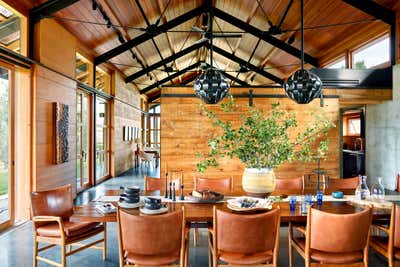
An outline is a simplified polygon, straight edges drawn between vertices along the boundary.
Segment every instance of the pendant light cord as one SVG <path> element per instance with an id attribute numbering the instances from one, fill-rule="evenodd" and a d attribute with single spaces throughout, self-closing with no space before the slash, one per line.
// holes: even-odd
<path id="1" fill-rule="evenodd" d="M 301 69 L 304 70 L 304 9 L 303 0 L 300 0 L 300 4 L 301 20 Z"/>

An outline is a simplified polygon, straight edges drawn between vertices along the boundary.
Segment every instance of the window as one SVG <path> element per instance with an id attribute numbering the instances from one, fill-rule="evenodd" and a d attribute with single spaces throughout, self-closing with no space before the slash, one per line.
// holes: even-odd
<path id="1" fill-rule="evenodd" d="M 150 131 L 150 141 L 149 145 L 154 148 L 159 148 L 160 146 L 160 104 L 149 109 Z"/>
<path id="2" fill-rule="evenodd" d="M 22 17 L 8 7 L 0 1 L 0 45 L 8 49 L 21 54 L 21 40 L 22 33 L 21 23 Z"/>
<path id="3" fill-rule="evenodd" d="M 355 113 L 351 114 L 344 115 L 343 120 L 343 132 L 344 136 L 360 136 L 361 134 L 361 122 L 360 115 L 362 114 L 353 114 Z"/>
<path id="4" fill-rule="evenodd" d="M 390 61 L 390 40 L 388 35 L 375 41 L 353 52 L 353 69 L 365 69 L 377 67 L 381 65 Z"/>
<path id="5" fill-rule="evenodd" d="M 109 113 L 109 107 L 108 102 L 104 99 L 98 97 L 96 100 L 96 181 L 100 180 L 107 177 L 110 173 L 110 156 L 109 135 L 110 131 L 109 130 L 110 126 Z"/>
<path id="6" fill-rule="evenodd" d="M 110 92 L 110 84 L 111 78 L 110 80 L 110 75 L 100 68 L 98 67 L 96 67 L 96 89 L 97 89 L 104 92 L 109 94 Z"/>
<path id="7" fill-rule="evenodd" d="M 331 69 L 345 69 L 346 67 L 346 63 L 345 58 L 341 58 L 333 62 L 326 66 L 326 68 Z"/>
<path id="8" fill-rule="evenodd" d="M 77 80 L 81 82 L 90 86 L 92 86 L 93 75 L 93 71 L 92 70 L 93 66 L 91 62 L 84 57 L 78 53 L 76 53 L 76 80 Z"/>

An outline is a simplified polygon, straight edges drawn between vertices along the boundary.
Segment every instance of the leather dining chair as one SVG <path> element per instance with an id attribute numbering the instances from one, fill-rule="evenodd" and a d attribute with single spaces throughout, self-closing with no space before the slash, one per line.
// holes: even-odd
<path id="1" fill-rule="evenodd" d="M 195 180 L 195 190 L 199 191 L 204 190 L 208 190 L 225 193 L 223 192 L 229 192 L 233 191 L 234 186 L 233 185 L 233 176 L 228 176 L 230 177 L 218 178 L 196 177 Z M 197 246 L 197 244 L 198 228 L 194 228 L 194 232 L 193 239 L 194 246 Z"/>
<path id="2" fill-rule="evenodd" d="M 368 266 L 368 256 L 369 234 L 372 216 L 372 212 L 371 208 L 367 208 L 363 211 L 351 214 L 338 214 L 330 213 L 309 207 L 308 212 L 306 228 L 302 228 L 300 237 L 292 234 L 293 233 L 289 228 L 289 266 L 293 267 L 293 247 L 305 260 L 305 267 L 312 266 L 314 262 L 319 266 L 321 265 L 334 266 L 342 264 L 348 266 Z M 301 228 L 297 226 L 296 230 L 300 230 Z"/>
<path id="3" fill-rule="evenodd" d="M 378 253 L 386 258 L 388 262 L 389 267 L 395 266 L 395 262 L 400 262 L 400 206 L 396 205 L 392 206 L 390 222 L 388 227 L 381 225 L 377 224 L 373 224 L 373 228 L 377 229 L 379 231 L 383 231 L 387 236 L 380 235 L 376 236 L 370 236 L 370 246 Z"/>
<path id="4" fill-rule="evenodd" d="M 106 257 L 106 228 L 105 224 L 89 222 L 73 222 L 69 220 L 73 213 L 73 201 L 71 184 L 45 191 L 35 192 L 31 193 L 31 212 L 34 230 L 34 262 L 33 266 L 36 267 L 38 260 L 56 266 L 66 266 L 66 257 L 76 253 L 84 249 L 92 247 L 99 248 L 94 246 L 99 243 L 103 243 L 103 261 Z M 52 260 L 39 256 L 38 253 L 58 245 L 61 247 L 61 264 Z M 90 238 L 100 233 L 104 233 L 102 238 L 83 245 L 77 242 Z M 38 249 L 38 243 L 46 243 L 49 244 Z M 79 248 L 72 250 L 74 244 Z M 70 246 L 67 253 L 66 249 L 66 245 Z"/>
<path id="5" fill-rule="evenodd" d="M 164 178 L 152 177 L 145 175 L 144 176 L 144 190 L 147 191 L 159 190 L 161 191 L 165 190 L 165 185 L 166 179 Z M 171 181 L 175 183 L 175 189 L 178 190 L 179 190 L 181 185 L 183 182 L 183 177 L 181 174 L 179 177 L 171 179 L 173 180 Z"/>
<path id="6" fill-rule="evenodd" d="M 396 187 L 395 191 L 400 192 L 400 173 L 396 175 Z"/>
<path id="7" fill-rule="evenodd" d="M 134 215 L 127 212 L 122 209 L 118 208 L 117 212 L 118 226 L 119 257 L 120 267 L 133 266 L 164 266 L 169 265 L 182 267 L 187 266 L 188 240 L 188 232 L 185 228 L 185 216 L 184 209 L 178 210 L 164 214 L 148 216 Z"/>
<path id="8" fill-rule="evenodd" d="M 328 189 L 337 190 L 354 189 L 354 191 L 357 187 L 359 183 L 359 177 L 352 177 L 354 178 L 349 178 L 329 179 L 327 185 L 328 183 Z"/>
<path id="9" fill-rule="evenodd" d="M 275 190 L 303 190 L 304 188 L 304 176 L 300 176 L 302 177 L 283 179 L 275 179 L 275 183 L 276 185 Z"/>
<path id="10" fill-rule="evenodd" d="M 196 177 L 195 182 L 195 188 L 197 191 L 202 190 L 210 190 L 220 192 L 229 192 L 233 190 L 233 177 L 229 176 L 231 177 L 217 178 Z"/>
<path id="11" fill-rule="evenodd" d="M 218 211 L 214 205 L 213 229 L 209 230 L 209 266 L 217 267 L 226 265 L 220 265 L 219 261 L 236 266 L 252 265 L 261 266 L 278 266 L 278 260 L 280 217 L 280 210 L 276 209 L 260 214 L 236 214 L 219 210 Z"/>

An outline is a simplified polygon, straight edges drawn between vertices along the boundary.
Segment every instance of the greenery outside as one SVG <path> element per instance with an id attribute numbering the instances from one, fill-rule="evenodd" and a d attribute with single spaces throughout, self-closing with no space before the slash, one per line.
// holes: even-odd
<path id="1" fill-rule="evenodd" d="M 214 126 L 222 129 L 222 134 L 218 136 L 210 138 L 208 143 L 209 153 L 205 155 L 201 153 L 197 153 L 198 157 L 203 158 L 197 165 L 198 172 L 203 172 L 209 167 L 214 167 L 218 166 L 218 159 L 224 157 L 237 158 L 245 164 L 246 168 L 274 168 L 286 162 L 300 161 L 305 162 L 313 161 L 319 158 L 324 158 L 325 154 L 328 149 L 328 141 L 325 137 L 330 129 L 335 126 L 323 112 L 311 111 L 314 120 L 307 125 L 302 132 L 293 133 L 298 126 L 295 112 L 281 109 L 279 102 L 271 105 L 271 110 L 267 112 L 261 111 L 254 107 L 248 107 L 246 112 L 241 118 L 241 126 L 234 128 L 230 121 L 224 121 L 217 117 L 215 113 L 211 111 L 201 104 L 200 108 L 212 121 Z M 232 96 L 230 100 L 221 104 L 221 107 L 224 112 L 233 112 L 238 109 Z"/>
<path id="2" fill-rule="evenodd" d="M 8 193 L 8 172 L 0 172 L 0 196 Z"/>

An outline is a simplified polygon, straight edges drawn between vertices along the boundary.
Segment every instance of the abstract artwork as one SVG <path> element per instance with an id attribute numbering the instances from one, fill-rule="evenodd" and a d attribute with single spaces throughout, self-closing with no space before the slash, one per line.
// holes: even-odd
<path id="1" fill-rule="evenodd" d="M 55 133 L 55 164 L 59 164 L 63 163 L 68 162 L 69 158 L 69 145 L 68 141 L 69 119 L 69 106 L 64 104 L 58 103 L 54 103 L 54 117 L 55 127 L 54 125 Z"/>

